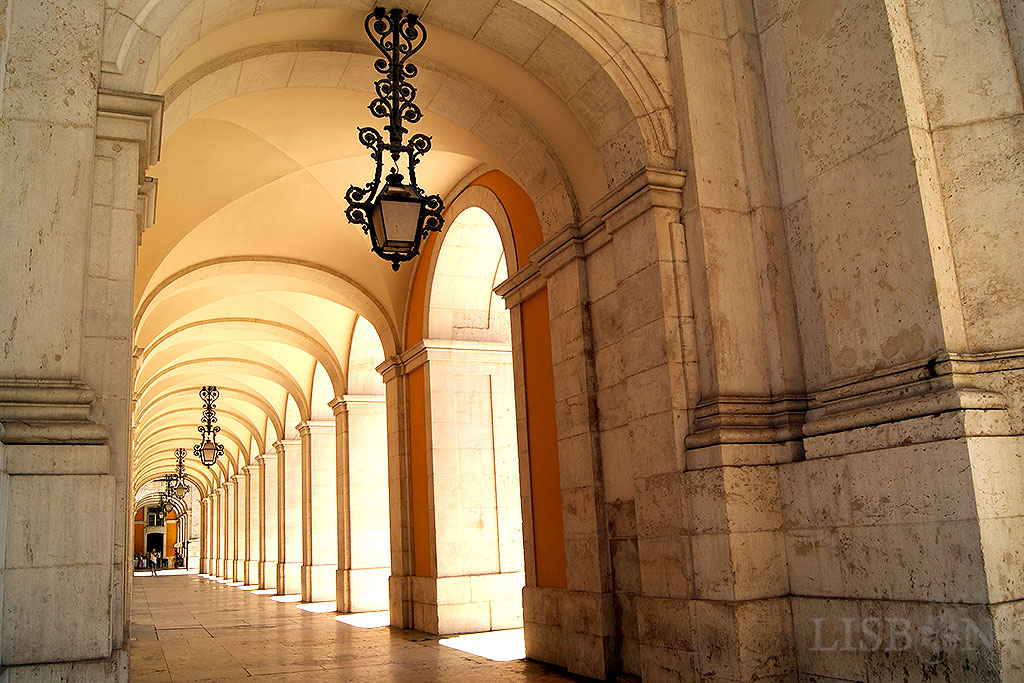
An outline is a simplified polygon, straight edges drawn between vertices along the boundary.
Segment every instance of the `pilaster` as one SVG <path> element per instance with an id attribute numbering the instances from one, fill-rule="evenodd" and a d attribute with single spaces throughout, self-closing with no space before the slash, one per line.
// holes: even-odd
<path id="1" fill-rule="evenodd" d="M 276 449 L 255 457 L 259 471 L 259 513 L 259 527 L 258 584 L 260 589 L 277 589 L 278 536 L 278 518 L 281 513 L 278 507 L 278 458 Z"/>
<path id="2" fill-rule="evenodd" d="M 605 506 L 597 405 L 592 399 L 597 389 L 593 328 L 590 313 L 585 242 L 579 226 L 569 226 L 536 249 L 530 256 L 547 283 L 562 507 L 561 512 L 565 543 L 566 588 L 562 590 L 527 587 L 523 599 L 526 628 L 544 634 L 538 641 L 527 640 L 527 651 L 563 664 L 572 672 L 603 679 L 614 670 L 616 632 L 612 589 L 612 566 Z M 561 644 L 560 653 L 550 646 L 552 642 Z"/>
<path id="3" fill-rule="evenodd" d="M 391 625 L 400 628 L 413 628 L 413 607 L 411 578 L 414 573 L 413 548 L 411 474 L 409 420 L 408 410 L 410 391 L 408 375 L 400 358 L 392 356 L 376 367 L 385 382 L 387 437 L 388 488 L 391 571 L 388 581 L 389 608 Z"/>
<path id="4" fill-rule="evenodd" d="M 387 443 L 387 419 L 384 395 L 346 395 L 332 400 L 329 404 L 335 414 L 335 427 L 338 485 L 338 530 L 339 546 L 336 588 L 338 611 L 345 613 L 388 609 L 388 577 L 390 573 L 390 538 L 388 502 Z"/>
<path id="5" fill-rule="evenodd" d="M 302 556 L 301 595 L 304 602 L 335 601 L 338 564 L 338 541 L 336 427 L 334 421 L 309 421 L 301 422 L 297 427 L 301 443 L 302 531 Z"/>
<path id="6" fill-rule="evenodd" d="M 258 585 L 259 569 L 258 571 L 260 540 L 259 534 L 260 520 L 260 465 L 257 454 L 253 454 L 251 462 L 244 470 L 247 475 L 248 498 L 247 503 L 247 539 L 245 557 L 244 580 L 247 585 Z"/>
<path id="7" fill-rule="evenodd" d="M 299 594 L 301 590 L 302 544 L 302 445 L 299 439 L 275 441 L 274 446 L 277 456 L 277 543 L 276 586 L 279 595 L 292 594 Z"/>

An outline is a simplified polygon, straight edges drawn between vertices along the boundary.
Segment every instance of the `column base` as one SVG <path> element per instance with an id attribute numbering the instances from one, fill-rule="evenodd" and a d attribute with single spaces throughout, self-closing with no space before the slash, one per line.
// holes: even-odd
<path id="1" fill-rule="evenodd" d="M 449 577 L 410 577 L 413 606 L 413 628 L 435 634 L 447 634 L 468 633 L 521 627 L 523 623 L 522 592 L 525 576 L 522 572 Z"/>
<path id="2" fill-rule="evenodd" d="M 258 584 L 259 580 L 258 562 L 251 560 L 249 561 L 245 561 L 244 566 L 244 580 L 246 585 L 251 585 Z"/>
<path id="3" fill-rule="evenodd" d="M 258 570 L 258 585 L 260 590 L 277 589 L 277 563 L 270 561 L 257 562 Z"/>
<path id="4" fill-rule="evenodd" d="M 338 611 L 345 613 L 380 611 L 389 610 L 389 585 L 390 567 L 381 568 L 341 569 L 336 571 L 336 584 Z"/>
<path id="5" fill-rule="evenodd" d="M 99 683 L 127 683 L 129 679 L 129 658 L 127 650 L 114 651 L 111 657 L 101 660 L 82 660 L 67 662 L 55 662 L 36 664 L 4 665 L 2 677 L 3 683 L 33 683 L 39 681 L 87 681 Z"/>
<path id="6" fill-rule="evenodd" d="M 301 594 L 301 563 L 295 562 L 279 562 L 276 566 L 276 586 L 278 595 L 295 594 Z"/>
<path id="7" fill-rule="evenodd" d="M 336 578 L 337 564 L 309 565 L 304 564 L 301 568 L 301 593 L 303 602 L 317 602 L 336 601 L 337 597 L 336 588 Z"/>
<path id="8" fill-rule="evenodd" d="M 234 582 L 244 582 L 244 560 L 232 560 L 232 570 L 231 577 Z"/>
<path id="9" fill-rule="evenodd" d="M 524 587 L 523 592 L 523 617 L 525 632 L 527 657 L 565 667 L 570 672 L 602 680 L 606 679 L 614 664 L 615 636 L 613 595 L 605 593 L 594 593 L 547 587 Z M 694 680 L 693 676 L 670 676 L 651 680 Z"/>

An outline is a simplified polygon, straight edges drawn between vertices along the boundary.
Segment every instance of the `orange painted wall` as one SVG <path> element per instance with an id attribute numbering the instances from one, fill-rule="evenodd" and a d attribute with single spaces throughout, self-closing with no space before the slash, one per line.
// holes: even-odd
<path id="1" fill-rule="evenodd" d="M 535 557 L 538 586 L 566 587 L 565 557 L 554 402 L 553 379 L 547 293 L 545 289 L 526 300 L 521 307 L 529 448 L 531 456 L 530 477 L 534 520 L 544 520 L 534 525 Z M 409 373 L 410 431 L 412 496 L 414 575 L 430 576 L 428 488 L 427 484 L 425 379 L 422 367 Z M 488 188 L 499 198 L 509 219 L 513 234 L 515 252 L 520 268 L 529 263 L 529 253 L 543 242 L 543 235 L 535 208 L 528 194 L 512 179 L 500 171 L 491 171 L 470 184 Z M 428 264 L 437 245 L 437 235 L 432 233 L 423 245 L 412 287 L 406 325 L 406 350 L 422 340 Z"/>
<path id="2" fill-rule="evenodd" d="M 165 528 L 164 548 L 163 557 L 173 557 L 175 550 L 174 546 L 177 541 L 177 523 L 174 521 L 167 521 Z"/>
<path id="3" fill-rule="evenodd" d="M 411 484 L 411 491 L 414 576 L 430 577 L 429 518 L 429 498 L 426 453 L 426 409 L 424 368 L 421 366 L 408 373 L 410 414 Z"/>
<path id="4" fill-rule="evenodd" d="M 567 587 L 557 437 L 547 290 L 543 289 L 523 302 L 520 309 L 524 331 L 523 340 L 524 371 L 527 399 L 526 409 L 530 459 L 530 479 L 534 525 L 535 560 L 538 586 Z"/>
<path id="5" fill-rule="evenodd" d="M 139 521 L 134 523 L 133 552 L 136 555 L 145 553 L 145 528 L 143 522 Z"/>

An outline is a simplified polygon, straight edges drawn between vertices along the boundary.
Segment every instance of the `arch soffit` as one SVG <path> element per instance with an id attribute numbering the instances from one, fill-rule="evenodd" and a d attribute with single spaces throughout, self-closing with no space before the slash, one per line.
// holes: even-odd
<path id="1" fill-rule="evenodd" d="M 161 441 L 155 441 L 136 457 L 135 461 L 139 468 L 166 464 L 166 471 L 160 472 L 164 474 L 173 474 L 177 461 L 167 455 L 169 447 L 173 444 L 178 442 L 179 438 L 166 438 Z M 238 458 L 232 456 L 230 450 L 224 448 L 224 454 L 222 458 L 218 458 L 213 467 L 226 476 L 232 472 L 237 472 L 242 465 L 243 451 L 238 451 Z M 238 447 L 239 438 L 231 432 L 223 431 L 219 433 L 226 439 Z"/>
<path id="2" fill-rule="evenodd" d="M 154 482 L 157 478 L 169 473 L 160 470 L 154 467 L 147 467 L 139 470 L 132 478 L 132 487 L 133 497 L 137 497 L 140 489 L 148 483 Z M 197 470 L 189 470 L 185 472 L 188 477 L 188 482 L 193 485 L 197 486 L 197 492 L 201 497 L 207 495 L 213 484 L 213 475 L 206 473 L 202 473 Z"/>
<path id="3" fill-rule="evenodd" d="M 268 401 L 258 394 L 246 391 L 233 386 L 219 387 L 222 398 L 243 401 L 255 407 L 262 412 L 274 430 L 274 439 L 280 439 L 284 431 L 283 419 Z M 149 413 L 158 410 L 159 406 L 166 402 L 176 401 L 187 396 L 190 401 L 196 397 L 200 389 L 200 385 L 192 385 L 182 388 L 175 388 L 160 394 L 141 406 L 135 414 L 135 425 L 137 426 L 145 421 Z M 273 440 L 269 434 L 264 438 L 264 442 Z"/>
<path id="4" fill-rule="evenodd" d="M 274 353 L 275 349 L 247 340 L 232 340 L 216 339 L 205 345 L 190 344 L 184 341 L 179 344 L 178 353 L 170 354 L 175 350 L 172 346 L 166 354 L 162 354 L 164 361 L 159 364 L 154 363 L 145 373 L 138 373 L 134 391 L 141 396 L 172 367 L 183 367 L 189 363 L 194 363 L 215 358 L 222 361 L 233 360 L 242 363 L 248 363 L 272 370 L 276 374 L 302 385 L 300 378 L 306 376 L 305 365 L 312 367 L 314 360 L 295 348 L 275 340 L 268 343 L 284 347 L 282 351 L 289 352 L 290 360 Z M 266 379 L 266 375 L 254 375 Z"/>
<path id="5" fill-rule="evenodd" d="M 671 161 L 677 148 L 673 118 L 667 96 L 646 64 L 662 73 L 668 70 L 662 39 L 644 51 L 643 59 L 613 26 L 616 17 L 605 16 L 575 0 L 512 0 L 479 13 L 446 11 L 444 0 L 433 0 L 436 10 L 421 0 L 411 3 L 410 11 L 424 10 L 422 17 L 429 26 L 452 32 L 453 37 L 466 42 L 477 42 L 506 57 L 547 84 L 565 102 L 588 130 L 610 129 L 611 137 L 622 131 L 609 113 L 611 106 L 621 107 L 639 134 L 631 142 L 645 147 L 645 157 Z M 172 5 L 172 0 L 151 0 L 138 11 L 108 11 L 101 76 L 104 87 L 126 90 L 153 90 L 161 77 L 166 78 L 170 67 L 196 43 L 245 19 L 254 20 L 252 9 L 239 5 L 234 11 L 204 12 L 203 0 L 195 0 L 180 9 Z M 362 51 L 368 50 L 360 22 L 346 21 L 319 22 L 336 42 L 340 36 Z M 562 70 L 550 68 L 550 64 L 577 64 L 583 68 L 566 82 L 559 81 Z M 310 0 L 296 0 L 280 9 L 303 10 L 313 4 Z M 360 14 L 371 9 L 372 1 L 348 10 L 319 10 Z M 295 43 L 297 36 L 283 36 L 285 42 Z"/>
<path id="6" fill-rule="evenodd" d="M 450 204 L 447 210 L 448 217 L 431 253 L 427 273 L 425 294 L 423 304 L 424 308 L 422 337 L 428 339 L 430 328 L 431 297 L 433 292 L 438 260 L 446 237 L 452 225 L 463 211 L 470 208 L 479 208 L 488 214 L 498 231 L 506 261 L 506 266 L 510 276 L 519 270 L 519 266 L 515 246 L 515 240 L 510 221 L 503 205 L 498 197 L 487 187 L 480 185 L 469 185 Z"/>
<path id="7" fill-rule="evenodd" d="M 141 467 L 133 479 L 133 486 L 136 492 L 148 483 L 152 482 L 157 477 L 172 473 L 163 469 L 165 462 L 154 462 Z M 206 495 L 213 488 L 215 479 L 212 473 L 201 471 L 198 467 L 205 471 L 205 466 L 187 467 L 186 474 L 189 482 L 198 486 L 202 495 Z"/>
<path id="8" fill-rule="evenodd" d="M 174 442 L 166 441 L 159 444 L 154 444 L 153 454 L 142 460 L 138 461 L 136 473 L 132 476 L 137 478 L 151 472 L 156 473 L 149 476 L 162 476 L 176 473 L 176 459 L 170 456 L 166 445 Z M 208 468 L 193 457 L 190 452 L 190 457 L 186 459 L 185 468 L 186 474 L 207 481 L 213 481 L 217 471 L 228 469 L 226 465 L 222 465 L 220 459 L 213 469 Z"/>
<path id="9" fill-rule="evenodd" d="M 180 420 L 175 417 L 186 413 L 194 416 L 197 411 L 195 407 L 179 407 L 165 410 L 147 419 L 144 423 L 140 423 L 136 429 L 136 433 L 140 435 L 140 443 L 145 440 L 146 435 L 151 431 L 162 427 L 181 424 Z M 218 416 L 226 415 L 241 423 L 256 441 L 258 448 L 262 453 L 265 445 L 260 429 L 243 413 L 223 407 L 218 407 Z"/>
<path id="10" fill-rule="evenodd" d="M 147 458 L 158 454 L 163 455 L 173 451 L 183 441 L 190 438 L 195 438 L 196 431 L 192 430 L 191 426 L 179 423 L 153 429 L 137 442 L 135 457 L 136 462 L 144 462 Z M 227 425 L 222 425 L 219 434 L 221 441 L 228 440 L 234 444 L 240 460 L 247 463 L 248 448 L 248 432 L 241 434 L 234 429 Z M 230 456 L 231 450 L 225 449 L 226 455 L 233 463 L 235 459 Z M 176 463 L 175 459 L 171 458 L 169 462 Z"/>
<path id="11" fill-rule="evenodd" d="M 176 463 L 165 455 L 151 457 L 147 462 L 139 464 L 137 469 L 133 476 L 133 480 L 140 481 L 147 477 L 151 480 L 159 476 L 173 474 Z M 229 475 L 229 466 L 219 459 L 211 469 L 193 460 L 187 461 L 186 472 L 195 479 L 211 487 L 217 482 L 218 478 Z"/>
<path id="12" fill-rule="evenodd" d="M 184 526 L 188 524 L 188 506 L 183 501 L 175 500 L 171 500 L 176 514 L 176 519 L 171 521 L 181 524 Z M 155 493 L 150 493 L 145 495 L 134 503 L 133 513 L 135 513 L 141 508 L 151 506 L 156 506 L 159 501 L 159 495 Z M 134 493 L 133 497 L 137 496 L 141 489 L 141 485 Z"/>
<path id="13" fill-rule="evenodd" d="M 246 318 L 218 318 L 192 322 L 170 330 L 152 342 L 140 356 L 138 377 L 143 377 L 148 360 L 164 345 L 169 345 L 179 340 L 203 335 L 214 329 L 218 333 L 245 332 L 248 339 L 254 339 L 286 343 L 305 352 L 320 363 L 327 372 L 338 395 L 343 392 L 346 384 L 345 373 L 338 358 L 325 344 L 324 340 L 316 338 L 304 331 L 275 321 Z"/>
<path id="14" fill-rule="evenodd" d="M 292 260 L 263 257 L 233 257 L 199 263 L 176 273 L 151 289 L 139 305 L 133 323 L 137 336 L 151 314 L 164 301 L 175 294 L 192 287 L 208 285 L 215 278 L 245 276 L 250 291 L 292 291 L 316 296 L 348 308 L 369 321 L 377 332 L 387 355 L 394 355 L 398 345 L 398 333 L 394 322 L 380 302 L 359 285 L 342 274 L 316 264 Z M 285 283 L 288 287 L 274 287 L 270 285 Z M 165 330 L 160 330 L 152 336 L 157 337 Z"/>
<path id="15" fill-rule="evenodd" d="M 579 192 L 584 204 L 591 204 L 606 192 L 608 185 L 605 179 L 588 190 L 587 176 L 603 165 L 600 154 L 589 140 L 578 140 L 570 159 L 563 162 L 549 142 L 525 114 L 486 85 L 447 70 L 434 70 L 424 63 L 419 73 L 437 82 L 422 88 L 420 105 L 422 109 L 450 120 L 475 136 L 499 154 L 541 208 L 545 224 L 557 229 L 580 219 Z M 164 141 L 184 122 L 220 102 L 244 93 L 293 87 L 327 87 L 324 78 L 325 62 L 334 61 L 341 72 L 340 78 L 333 74 L 329 82 L 371 95 L 370 85 L 373 57 L 351 46 L 333 45 L 335 51 L 325 52 L 322 42 L 301 44 L 287 43 L 261 47 L 253 57 L 241 51 L 185 77 L 191 82 L 174 87 L 168 95 L 163 130 Z M 292 55 L 296 60 L 285 73 L 273 58 Z M 300 61 L 297 55 L 306 55 L 307 59 Z"/>
<path id="16" fill-rule="evenodd" d="M 204 365 L 214 365 L 217 375 L 232 373 L 249 376 L 270 381 L 284 389 L 296 401 L 302 421 L 308 419 L 309 398 L 297 380 L 289 373 L 271 365 L 247 359 L 224 357 L 203 357 L 184 361 L 166 367 L 153 375 L 145 386 L 139 388 L 138 393 L 140 403 L 147 404 L 148 394 L 157 386 L 159 381 L 168 379 L 172 375 Z"/>

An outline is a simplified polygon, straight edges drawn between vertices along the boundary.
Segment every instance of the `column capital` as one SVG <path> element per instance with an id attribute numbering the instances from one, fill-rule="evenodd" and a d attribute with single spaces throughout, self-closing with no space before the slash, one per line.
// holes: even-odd
<path id="1" fill-rule="evenodd" d="M 606 224 L 608 232 L 613 234 L 617 229 L 652 208 L 682 209 L 682 192 L 687 173 L 678 170 L 646 167 L 640 170 L 611 190 L 606 195 L 596 202 L 592 210 L 593 217 Z"/>
<path id="2" fill-rule="evenodd" d="M 287 447 L 301 447 L 301 439 L 284 439 L 282 440 L 278 440 L 273 443 L 277 456 L 282 457 Z"/>
<path id="3" fill-rule="evenodd" d="M 504 300 L 506 308 L 510 310 L 546 287 L 546 283 L 536 263 L 531 262 L 496 286 L 493 291 Z"/>
<path id="4" fill-rule="evenodd" d="M 329 431 L 333 432 L 336 423 L 332 420 L 308 420 L 300 423 L 296 426 L 301 438 L 307 436 L 311 433 L 318 431 Z"/>
<path id="5" fill-rule="evenodd" d="M 336 416 L 347 411 L 349 407 L 368 405 L 382 405 L 386 403 L 386 396 L 383 394 L 346 394 L 332 400 L 328 405 L 333 409 Z"/>
<path id="6" fill-rule="evenodd" d="M 400 356 L 391 356 L 384 361 L 375 368 L 378 373 L 382 375 L 385 383 L 392 381 L 408 373 Z"/>

